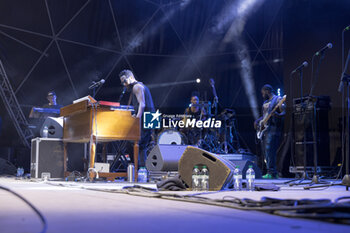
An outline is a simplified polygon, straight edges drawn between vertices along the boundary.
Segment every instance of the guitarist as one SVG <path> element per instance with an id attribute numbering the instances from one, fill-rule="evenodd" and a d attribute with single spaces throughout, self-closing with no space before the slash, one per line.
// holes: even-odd
<path id="1" fill-rule="evenodd" d="M 278 178 L 276 166 L 276 156 L 278 147 L 279 147 L 283 129 L 283 120 L 285 113 L 285 105 L 283 104 L 273 113 L 272 113 L 271 117 L 267 123 L 268 126 L 262 138 L 261 144 L 262 148 L 262 152 L 264 156 L 266 162 L 267 170 L 267 174 L 262 177 L 268 179 L 276 179 Z M 274 94 L 274 90 L 271 85 L 267 84 L 262 87 L 261 91 L 264 102 L 262 108 L 262 116 L 254 122 L 255 129 L 257 129 L 261 120 L 262 120 L 272 112 L 276 105 L 280 102 L 282 98 Z"/>

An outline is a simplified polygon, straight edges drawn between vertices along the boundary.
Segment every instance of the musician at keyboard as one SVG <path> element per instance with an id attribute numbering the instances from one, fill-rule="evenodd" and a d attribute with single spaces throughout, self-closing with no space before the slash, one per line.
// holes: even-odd
<path id="1" fill-rule="evenodd" d="M 46 97 L 49 102 L 43 106 L 43 108 L 58 109 L 58 110 L 63 107 L 61 106 L 63 105 L 59 105 L 57 102 L 57 96 L 55 92 L 56 91 L 50 91 L 47 93 L 47 97 Z M 59 115 L 59 111 L 57 115 L 56 114 L 57 118 Z"/>
<path id="2" fill-rule="evenodd" d="M 49 91 L 46 98 L 49 102 L 46 104 L 42 106 L 38 107 L 33 107 L 30 112 L 29 117 L 30 118 L 29 123 L 29 127 L 31 128 L 33 133 L 35 137 L 39 137 L 40 135 L 40 130 L 44 122 L 47 118 L 48 117 L 59 117 L 60 115 L 60 109 L 62 106 L 57 103 L 57 96 L 55 92 L 53 91 Z"/>
<path id="3" fill-rule="evenodd" d="M 139 118 L 142 123 L 143 112 L 154 112 L 155 110 L 152 98 L 150 91 L 143 83 L 136 80 L 134 75 L 132 71 L 128 70 L 124 70 L 120 72 L 119 77 L 122 85 L 128 89 L 131 93 L 128 103 L 129 106 L 132 101 L 135 111 L 135 117 Z M 144 129 L 141 125 L 141 138 L 139 142 L 139 167 L 144 167 L 147 156 L 147 146 L 151 140 L 152 130 L 148 129 Z"/>

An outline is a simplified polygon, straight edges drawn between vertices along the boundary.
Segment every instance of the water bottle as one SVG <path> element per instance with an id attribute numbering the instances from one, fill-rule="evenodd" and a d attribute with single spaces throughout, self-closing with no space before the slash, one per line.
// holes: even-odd
<path id="1" fill-rule="evenodd" d="M 43 129 L 43 136 L 42 134 L 43 138 L 47 138 L 48 136 L 48 127 L 45 125 Z"/>
<path id="2" fill-rule="evenodd" d="M 24 168 L 23 167 L 19 167 L 17 168 L 17 172 L 16 176 L 19 177 L 23 177 L 24 173 Z"/>
<path id="3" fill-rule="evenodd" d="M 128 165 L 127 172 L 127 181 L 129 182 L 133 182 L 135 181 L 135 177 L 134 170 L 135 169 L 134 164 L 133 165 L 132 163 Z"/>
<path id="4" fill-rule="evenodd" d="M 140 167 L 140 169 L 138 171 L 138 177 L 137 181 L 143 183 L 147 183 L 148 173 L 145 167 Z"/>
<path id="5" fill-rule="evenodd" d="M 146 183 L 148 182 L 148 170 L 144 167 L 143 166 L 144 178 L 143 182 Z"/>
<path id="6" fill-rule="evenodd" d="M 21 177 L 21 168 L 19 167 L 18 166 L 17 171 L 16 177 Z"/>
<path id="7" fill-rule="evenodd" d="M 242 190 L 242 174 L 239 168 L 239 166 L 236 166 L 235 170 L 234 171 L 234 189 L 235 191 L 239 191 Z"/>
<path id="8" fill-rule="evenodd" d="M 253 170 L 253 166 L 251 165 L 249 165 L 249 167 L 247 171 L 246 172 L 247 186 L 247 190 L 252 191 L 256 190 L 255 189 L 255 183 L 254 185 L 255 179 L 255 171 Z"/>
<path id="9" fill-rule="evenodd" d="M 192 191 L 200 191 L 201 187 L 200 171 L 198 167 L 199 166 L 194 166 L 194 168 L 192 172 Z"/>
<path id="10" fill-rule="evenodd" d="M 209 191 L 209 172 L 206 166 L 203 166 L 201 173 L 201 190 L 204 191 Z"/>

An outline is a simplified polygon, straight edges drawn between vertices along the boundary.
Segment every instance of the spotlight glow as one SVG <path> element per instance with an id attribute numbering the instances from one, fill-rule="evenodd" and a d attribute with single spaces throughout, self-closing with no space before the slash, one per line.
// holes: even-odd
<path id="1" fill-rule="evenodd" d="M 198 77 L 196 80 L 197 83 L 200 83 L 201 81 Z"/>
<path id="2" fill-rule="evenodd" d="M 253 74 L 252 66 L 250 58 L 248 46 L 246 44 L 242 36 L 243 31 L 249 16 L 261 6 L 264 0 L 237 0 L 230 5 L 225 9 L 227 9 L 222 15 L 222 19 L 216 27 L 217 30 L 222 31 L 227 28 L 229 23 L 231 24 L 225 34 L 223 41 L 224 44 L 228 44 L 230 43 L 233 45 L 236 52 L 235 55 L 240 64 L 240 74 L 244 89 L 248 98 L 249 104 L 251 108 L 252 113 L 255 119 L 258 119 L 259 116 L 257 100 L 255 89 L 255 84 Z"/>

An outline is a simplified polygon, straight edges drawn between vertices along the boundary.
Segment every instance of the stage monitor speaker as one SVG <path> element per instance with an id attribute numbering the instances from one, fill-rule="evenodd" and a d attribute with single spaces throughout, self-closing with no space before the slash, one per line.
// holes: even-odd
<path id="1" fill-rule="evenodd" d="M 44 122 L 40 130 L 40 136 L 43 137 L 43 130 L 46 125 L 48 129 L 48 138 L 62 138 L 63 136 L 63 117 L 47 117 Z"/>
<path id="2" fill-rule="evenodd" d="M 146 167 L 148 171 L 178 171 L 178 163 L 182 155 L 187 147 L 187 145 L 156 145 L 150 152 L 147 158 L 146 163 Z"/>
<path id="3" fill-rule="evenodd" d="M 0 175 L 16 175 L 17 170 L 15 166 L 7 160 L 0 158 Z"/>
<path id="4" fill-rule="evenodd" d="M 188 187 L 192 187 L 192 173 L 194 166 L 198 165 L 200 167 L 207 166 L 209 173 L 209 190 L 220 190 L 228 187 L 232 185 L 234 167 L 233 163 L 230 162 L 217 155 L 198 148 L 192 146 L 188 146 L 180 159 L 179 164 L 179 170 L 180 178 L 185 182 Z"/>
<path id="5" fill-rule="evenodd" d="M 245 176 L 245 174 L 251 164 L 255 172 L 255 178 L 259 179 L 262 178 L 262 174 L 260 169 L 257 165 L 257 157 L 254 155 L 250 153 L 247 153 L 243 154 L 219 154 L 219 156 L 229 161 L 234 164 L 235 167 L 237 164 L 242 172 L 242 177 L 243 179 L 247 178 Z"/>
<path id="6" fill-rule="evenodd" d="M 246 179 L 246 172 L 248 169 L 250 165 L 251 165 L 255 173 L 255 178 L 257 179 L 261 179 L 262 177 L 262 173 L 259 167 L 253 161 L 249 160 L 235 160 L 233 161 L 229 161 L 235 165 L 233 166 L 239 166 L 239 167 L 242 172 L 242 178 L 245 179 Z"/>

